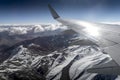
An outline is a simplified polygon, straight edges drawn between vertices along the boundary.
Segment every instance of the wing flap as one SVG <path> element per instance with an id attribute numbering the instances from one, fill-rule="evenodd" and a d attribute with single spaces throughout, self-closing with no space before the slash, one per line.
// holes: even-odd
<path id="1" fill-rule="evenodd" d="M 87 69 L 87 72 L 92 73 L 106 74 L 119 75 L 120 75 L 120 70 L 119 72 L 120 68 L 116 63 L 116 62 L 112 60 L 112 61 L 109 62 L 105 64 L 100 64 L 102 65 L 95 66 L 89 69 Z"/>
<path id="2" fill-rule="evenodd" d="M 120 44 L 116 44 L 116 45 L 108 47 L 107 47 L 103 50 L 104 52 L 109 54 L 115 61 L 120 67 Z"/>

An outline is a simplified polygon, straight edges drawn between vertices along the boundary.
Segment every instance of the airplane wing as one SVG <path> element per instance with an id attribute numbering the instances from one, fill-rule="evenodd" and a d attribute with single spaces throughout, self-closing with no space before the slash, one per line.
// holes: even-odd
<path id="1" fill-rule="evenodd" d="M 120 69 L 120 26 L 117 25 L 97 23 L 88 22 L 75 20 L 70 20 L 69 18 L 69 20 L 61 18 L 53 8 L 49 5 L 48 6 L 53 17 L 53 18 L 64 25 L 69 26 L 67 27 L 77 32 L 86 36 L 90 39 L 94 41 L 99 45 L 103 52 L 108 53 L 112 58 L 114 60 L 108 63 L 104 64 L 104 66 L 97 66 L 87 70 L 89 72 L 95 73 L 112 74 L 116 74 L 120 75 L 120 72 L 118 72 Z"/>

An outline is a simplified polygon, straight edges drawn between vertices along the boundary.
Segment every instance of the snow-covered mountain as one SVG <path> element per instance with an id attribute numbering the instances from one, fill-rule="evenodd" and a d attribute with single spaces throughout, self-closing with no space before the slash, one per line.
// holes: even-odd
<path id="1" fill-rule="evenodd" d="M 86 69 L 90 68 L 95 65 L 103 64 L 109 62 L 111 59 L 109 55 L 108 54 L 104 54 L 100 51 L 99 46 L 85 37 L 81 35 L 79 35 L 73 31 L 72 30 L 68 30 L 65 26 L 63 28 L 62 25 L 49 25 L 35 26 L 35 24 L 33 28 L 32 26 L 30 30 L 30 27 L 22 27 L 22 29 L 11 27 L 10 26 L 8 30 L 1 30 L 1 33 L 5 31 L 10 32 L 9 35 L 11 35 L 11 32 L 14 32 L 14 37 L 12 33 L 13 38 L 17 36 L 22 35 L 22 37 L 27 34 L 28 35 L 33 34 L 37 37 L 27 38 L 25 39 L 15 43 L 12 46 L 6 47 L 0 51 L 0 57 L 1 55 L 0 63 L 1 61 L 0 68 L 0 80 L 116 80 L 114 79 L 119 80 L 119 76 L 115 75 L 110 75 L 96 74 L 88 73 L 87 74 Z M 39 35 L 34 33 L 32 32 L 39 33 Z M 16 33 L 20 33 L 21 34 L 16 34 Z M 10 28 L 14 30 L 10 30 L 10 29 Z M 18 31 L 21 30 L 20 32 Z"/>
<path id="2" fill-rule="evenodd" d="M 0 28 L 0 50 L 4 48 L 9 47 L 19 42 L 26 40 L 35 38 L 41 36 L 45 36 L 56 35 L 62 32 L 62 31 L 67 29 L 66 27 L 61 25 L 62 24 L 55 24 L 57 25 L 52 24 L 48 24 L 44 25 L 46 24 L 43 24 L 39 25 L 1 25 Z"/>

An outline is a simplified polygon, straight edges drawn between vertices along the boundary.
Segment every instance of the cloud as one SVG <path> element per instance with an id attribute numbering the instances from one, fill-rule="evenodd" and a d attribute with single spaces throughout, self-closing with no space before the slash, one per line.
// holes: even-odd
<path id="1" fill-rule="evenodd" d="M 39 34 L 43 33 L 42 34 L 44 33 L 46 35 L 53 35 L 63 31 L 67 29 L 66 27 L 59 24 L 55 25 L 56 24 L 50 24 L 48 25 L 11 25 L 8 27 L 7 28 L 8 25 L 4 26 L 6 25 L 2 26 L 0 26 L 0 32 L 6 32 L 4 31 L 8 32 L 9 35 L 20 35 L 33 34 L 39 33 Z"/>

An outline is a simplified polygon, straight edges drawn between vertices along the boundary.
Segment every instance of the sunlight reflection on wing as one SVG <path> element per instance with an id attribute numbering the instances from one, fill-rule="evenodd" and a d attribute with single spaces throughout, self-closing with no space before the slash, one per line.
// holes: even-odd
<path id="1" fill-rule="evenodd" d="M 98 37 L 99 35 L 99 33 L 98 30 L 99 32 L 98 28 L 94 27 L 89 27 L 88 29 L 88 26 L 85 30 L 88 34 L 93 36 Z"/>
<path id="2" fill-rule="evenodd" d="M 95 27 L 95 25 L 91 23 L 85 22 L 80 22 L 81 25 L 85 27 L 84 31 L 88 34 L 95 37 L 99 37 L 100 36 L 99 32 L 99 28 Z"/>

